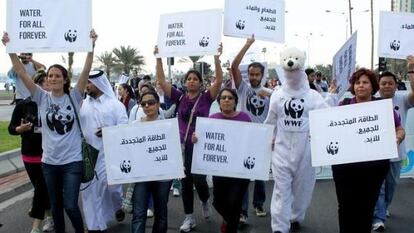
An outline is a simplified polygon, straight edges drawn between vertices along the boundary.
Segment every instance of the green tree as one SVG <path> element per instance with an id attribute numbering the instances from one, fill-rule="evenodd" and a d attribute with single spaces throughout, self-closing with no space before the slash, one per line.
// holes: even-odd
<path id="1" fill-rule="evenodd" d="M 138 71 L 141 70 L 141 66 L 145 64 L 143 56 L 139 54 L 139 51 L 135 48 L 132 47 L 128 45 L 127 47 L 123 46 L 121 46 L 118 48 L 114 48 L 113 51 L 117 59 L 118 66 L 121 70 L 127 74 L 133 69 L 136 68 Z"/>
<path id="2" fill-rule="evenodd" d="M 107 75 L 108 80 L 110 81 L 111 74 L 113 69 L 117 66 L 117 59 L 114 57 L 112 52 L 109 52 L 107 51 L 98 56 L 96 56 L 97 60 L 101 63 L 102 67 L 104 68 Z"/>
<path id="3" fill-rule="evenodd" d="M 319 64 L 315 66 L 315 69 L 320 72 L 321 72 L 323 77 L 324 77 L 328 80 L 331 80 L 332 76 L 332 65 L 328 64 L 329 65 Z"/>
<path id="4" fill-rule="evenodd" d="M 73 67 L 73 62 L 74 52 L 69 52 L 68 55 L 68 69 L 67 67 L 68 72 L 68 76 L 71 80 L 73 75 L 73 70 L 72 65 Z"/>
<path id="5" fill-rule="evenodd" d="M 198 61 L 204 56 L 189 56 L 189 57 L 193 64 L 193 69 L 194 69 L 198 68 L 196 66 L 197 61 Z"/>

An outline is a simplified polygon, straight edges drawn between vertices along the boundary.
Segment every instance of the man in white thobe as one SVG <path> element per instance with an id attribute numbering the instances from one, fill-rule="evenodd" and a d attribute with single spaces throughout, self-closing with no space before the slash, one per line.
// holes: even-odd
<path id="1" fill-rule="evenodd" d="M 97 162 L 95 167 L 96 175 L 90 183 L 83 184 L 83 188 L 87 187 L 81 194 L 84 216 L 86 225 L 89 232 L 104 232 L 107 228 L 107 223 L 116 217 L 118 221 L 122 221 L 125 214 L 121 211 L 122 197 L 122 185 L 108 185 L 106 176 L 104 152 L 103 147 L 102 133 L 101 129 L 104 127 L 129 123 L 123 104 L 117 100 L 109 82 L 103 71 L 93 71 L 90 74 L 86 90 L 88 95 L 82 104 L 80 111 L 81 122 L 84 135 L 87 142 L 100 151 L 98 157 Z"/>

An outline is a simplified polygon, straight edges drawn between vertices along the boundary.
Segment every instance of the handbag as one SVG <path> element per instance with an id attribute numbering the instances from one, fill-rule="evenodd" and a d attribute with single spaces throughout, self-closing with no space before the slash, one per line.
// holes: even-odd
<path id="1" fill-rule="evenodd" d="M 68 95 L 71 103 L 74 110 L 76 120 L 80 131 L 81 137 L 81 146 L 83 162 L 82 176 L 81 181 L 83 183 L 91 182 L 96 174 L 95 167 L 97 160 L 99 152 L 100 151 L 87 143 L 83 134 L 78 115 L 72 99 L 70 95 Z"/>
<path id="2" fill-rule="evenodd" d="M 201 96 L 201 92 L 197 99 L 191 111 L 190 117 L 189 120 L 186 131 L 185 136 L 183 142 L 182 144 L 181 142 L 181 146 L 183 161 L 185 165 L 185 145 L 188 137 L 189 129 L 191 125 L 193 118 L 194 113 L 196 109 L 196 107 L 198 103 Z M 180 99 L 181 101 L 181 98 Z"/>

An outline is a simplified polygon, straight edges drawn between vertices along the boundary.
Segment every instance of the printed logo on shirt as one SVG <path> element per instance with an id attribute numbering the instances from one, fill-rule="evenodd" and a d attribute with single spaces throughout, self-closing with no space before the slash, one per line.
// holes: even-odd
<path id="1" fill-rule="evenodd" d="M 285 126 L 301 127 L 302 123 L 301 117 L 304 111 L 304 99 L 301 99 L 291 98 L 284 103 L 284 112 L 287 118 L 292 118 L 290 119 L 285 119 L 284 122 Z"/>
<path id="2" fill-rule="evenodd" d="M 257 96 L 255 92 L 248 92 L 247 95 L 246 107 L 248 111 L 252 113 L 254 116 L 258 116 L 262 115 L 265 109 L 266 99 L 260 98 L 262 97 Z"/>
<path id="3" fill-rule="evenodd" d="M 73 127 L 74 122 L 74 118 L 72 108 L 69 104 L 66 108 L 60 108 L 60 106 L 53 104 L 52 104 L 47 108 L 46 113 L 46 121 L 48 126 L 50 130 L 55 131 L 60 135 L 64 135 L 66 133 L 70 132 Z"/>

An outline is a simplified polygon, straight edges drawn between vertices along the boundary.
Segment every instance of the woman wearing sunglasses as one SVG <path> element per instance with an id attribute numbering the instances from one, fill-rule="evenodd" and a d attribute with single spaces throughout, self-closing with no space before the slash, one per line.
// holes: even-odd
<path id="1" fill-rule="evenodd" d="M 208 201 L 209 197 L 209 190 L 205 175 L 196 175 L 191 173 L 191 169 L 193 146 L 191 139 L 191 134 L 195 131 L 196 119 L 198 116 L 206 118 L 209 114 L 210 107 L 220 90 L 223 78 L 223 73 L 221 67 L 221 63 L 219 58 L 222 52 L 222 45 L 218 45 L 218 54 L 214 56 L 215 72 L 216 79 L 214 83 L 204 91 L 202 75 L 197 70 L 189 70 L 185 76 L 185 83 L 187 91 L 184 93 L 173 87 L 170 83 L 166 82 L 161 58 L 157 58 L 156 72 L 157 80 L 165 94 L 169 98 L 178 105 L 177 110 L 181 143 L 185 146 L 183 150 L 184 154 L 184 158 L 185 178 L 181 179 L 182 185 L 182 194 L 185 216 L 183 223 L 180 228 L 180 232 L 190 232 L 196 225 L 195 218 L 193 214 L 194 210 L 194 199 L 193 186 L 195 186 L 202 204 L 202 213 L 204 218 L 208 219 L 210 215 L 210 209 Z M 155 47 L 154 55 L 158 54 L 158 48 Z"/>
<path id="2" fill-rule="evenodd" d="M 237 233 L 242 206 L 242 201 L 244 193 L 248 190 L 249 179 L 231 178 L 227 177 L 213 176 L 213 196 L 214 194 L 213 206 L 223 218 L 223 222 L 220 229 L 220 233 Z M 221 112 L 216 113 L 211 115 L 210 118 L 240 121 L 251 122 L 250 117 L 245 113 L 240 111 L 236 111 L 238 100 L 237 92 L 233 89 L 225 88 L 219 92 L 217 99 Z M 197 138 L 195 134 L 193 134 L 192 139 L 193 144 L 197 142 Z"/>
<path id="3" fill-rule="evenodd" d="M 167 207 L 169 192 L 172 182 L 172 180 L 161 180 L 157 181 L 139 182 L 135 184 L 134 190 L 132 198 L 133 204 L 132 233 L 145 233 L 145 228 L 147 216 L 148 204 L 148 199 L 150 195 L 152 195 L 154 204 L 154 222 L 152 232 L 161 233 L 167 233 L 168 223 L 167 218 L 168 216 Z M 164 118 L 159 114 L 160 100 L 158 95 L 155 91 L 151 90 L 140 95 L 140 104 L 144 111 L 145 115 L 141 120 L 141 122 L 150 121 L 161 120 Z"/>

